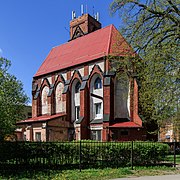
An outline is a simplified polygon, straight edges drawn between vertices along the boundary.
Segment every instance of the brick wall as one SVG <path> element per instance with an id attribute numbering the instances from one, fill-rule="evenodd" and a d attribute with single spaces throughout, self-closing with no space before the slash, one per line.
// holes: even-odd
<path id="1" fill-rule="evenodd" d="M 141 140 L 145 140 L 146 138 L 146 133 L 144 129 L 142 128 L 133 128 L 117 129 L 113 128 L 115 129 L 110 129 L 110 140 L 115 141 L 130 141 Z M 127 136 L 125 133 L 123 134 L 124 131 L 125 132 L 125 131 L 129 133 L 128 134 Z M 118 135 L 116 136 L 115 134 L 117 133 Z M 117 138 L 112 138 L 115 137 Z"/>
<path id="2" fill-rule="evenodd" d="M 71 21 L 70 24 L 70 38 L 71 40 L 77 27 L 79 26 L 83 32 L 85 34 L 89 33 L 101 28 L 101 23 L 100 23 L 93 18 L 88 14 L 84 14 L 83 16 L 79 17 L 78 18 Z"/>

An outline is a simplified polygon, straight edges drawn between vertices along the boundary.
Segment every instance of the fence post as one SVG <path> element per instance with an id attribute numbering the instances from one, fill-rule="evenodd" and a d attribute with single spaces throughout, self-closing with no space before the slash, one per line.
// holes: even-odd
<path id="1" fill-rule="evenodd" d="M 81 165 L 82 155 L 81 156 L 82 152 L 81 154 L 82 149 L 81 144 L 81 140 L 80 140 L 79 153 L 79 169 L 81 173 L 81 167 L 82 169 Z"/>
<path id="2" fill-rule="evenodd" d="M 133 140 L 131 143 L 131 168 L 133 171 Z"/>
<path id="3" fill-rule="evenodd" d="M 174 153 L 174 167 L 176 167 L 176 142 L 174 140 L 174 149 L 173 147 Z"/>
<path id="4" fill-rule="evenodd" d="M 15 142 L 15 149 L 16 157 L 15 158 L 16 162 L 15 160 L 16 168 L 16 172 L 18 172 L 18 159 L 17 154 L 18 152 L 17 145 L 18 147 L 17 143 L 17 139 Z"/>

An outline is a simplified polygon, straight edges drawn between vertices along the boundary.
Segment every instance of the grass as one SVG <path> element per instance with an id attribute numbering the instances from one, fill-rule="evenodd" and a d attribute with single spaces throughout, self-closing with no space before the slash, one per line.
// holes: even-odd
<path id="1" fill-rule="evenodd" d="M 94 179 L 98 180 L 102 180 L 118 178 L 127 177 L 135 177 L 148 175 L 149 176 L 157 175 L 174 174 L 180 174 L 180 169 L 170 167 L 162 166 L 156 166 L 152 167 L 135 167 L 133 171 L 129 168 L 115 168 L 95 169 L 86 169 L 81 171 L 83 172 L 79 172 L 79 170 L 56 170 L 36 171 L 25 171 L 13 173 L 11 172 L 0 172 L 0 179 L 5 179 L 16 180 L 14 179 L 23 180 L 33 179 L 36 180 L 78 180 L 85 180 L 83 179 L 90 180 Z"/>
<path id="2" fill-rule="evenodd" d="M 173 164 L 174 160 L 174 155 L 168 155 L 166 159 L 166 161 L 172 162 Z M 176 155 L 176 164 L 180 164 L 180 155 Z"/>

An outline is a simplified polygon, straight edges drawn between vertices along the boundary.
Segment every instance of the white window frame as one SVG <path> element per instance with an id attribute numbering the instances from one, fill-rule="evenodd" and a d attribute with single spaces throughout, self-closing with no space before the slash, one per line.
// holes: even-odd
<path id="1" fill-rule="evenodd" d="M 95 108 L 95 118 L 97 119 L 98 118 L 102 118 L 102 111 L 101 113 L 102 107 L 102 103 L 100 102 L 101 103 L 96 103 L 94 104 Z"/>
<path id="2" fill-rule="evenodd" d="M 41 132 L 35 132 L 35 140 L 36 142 L 40 142 L 42 140 L 42 136 Z"/>
<path id="3" fill-rule="evenodd" d="M 91 130 L 91 138 L 92 140 L 101 141 L 102 139 L 102 130 Z"/>
<path id="4" fill-rule="evenodd" d="M 79 120 L 80 114 L 80 106 L 75 106 L 75 119 L 76 121 Z"/>

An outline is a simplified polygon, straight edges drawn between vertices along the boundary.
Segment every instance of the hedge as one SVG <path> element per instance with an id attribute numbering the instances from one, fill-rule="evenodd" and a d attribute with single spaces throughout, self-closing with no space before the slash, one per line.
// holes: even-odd
<path id="1" fill-rule="evenodd" d="M 69 165 L 77 165 L 82 164 L 82 167 L 91 166 L 102 166 L 106 167 L 117 166 L 130 166 L 131 162 L 131 156 L 133 153 L 133 165 L 147 165 L 156 164 L 164 160 L 169 151 L 169 146 L 165 144 L 161 143 L 143 142 L 128 142 L 100 142 L 83 141 L 79 142 L 0 142 L 0 164 L 12 164 L 30 166 L 38 165 L 43 166 L 50 166 L 48 167 L 64 165 L 68 166 Z M 133 149 L 131 148 L 133 144 Z"/>

